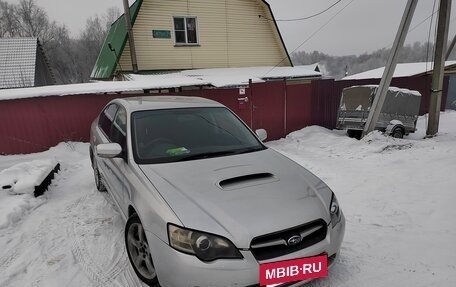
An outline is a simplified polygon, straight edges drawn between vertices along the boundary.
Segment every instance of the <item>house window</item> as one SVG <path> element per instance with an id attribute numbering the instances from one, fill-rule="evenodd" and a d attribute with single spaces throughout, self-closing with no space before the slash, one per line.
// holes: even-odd
<path id="1" fill-rule="evenodd" d="M 197 20 L 196 17 L 174 17 L 175 44 L 180 45 L 191 45 L 198 44 Z"/>

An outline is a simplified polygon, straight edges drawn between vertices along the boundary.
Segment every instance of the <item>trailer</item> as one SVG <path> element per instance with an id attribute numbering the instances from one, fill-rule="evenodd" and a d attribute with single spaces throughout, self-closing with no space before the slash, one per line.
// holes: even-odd
<path id="1" fill-rule="evenodd" d="M 396 138 L 400 138 L 416 131 L 416 125 L 418 117 L 421 100 L 421 94 L 417 91 L 393 87 L 390 87 L 375 127 L 375 129 L 383 132 Z M 338 113 L 336 129 L 347 130 L 347 134 L 351 137 L 360 138 L 370 112 L 371 107 L 379 85 L 365 85 L 363 86 L 354 86 L 346 88 L 343 90 Z"/>

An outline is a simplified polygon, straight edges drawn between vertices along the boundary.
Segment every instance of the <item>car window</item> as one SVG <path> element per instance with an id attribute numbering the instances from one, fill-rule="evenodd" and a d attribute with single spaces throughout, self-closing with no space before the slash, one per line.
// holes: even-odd
<path id="1" fill-rule="evenodd" d="M 126 151 L 126 134 L 127 136 L 126 129 L 127 115 L 125 109 L 121 107 L 120 107 L 117 112 L 115 118 L 114 123 L 111 128 L 110 138 L 112 142 L 118 143 L 122 148 L 122 150 Z"/>
<path id="2" fill-rule="evenodd" d="M 132 142 L 135 160 L 139 163 L 161 163 L 212 157 L 253 151 L 265 148 L 245 125 L 231 112 L 227 108 L 189 108 L 143 111 L 132 113 Z"/>
<path id="3" fill-rule="evenodd" d="M 110 104 L 110 105 L 106 107 L 100 115 L 99 118 L 98 124 L 100 128 L 105 134 L 108 139 L 110 139 L 111 129 L 112 123 L 116 114 L 118 107 L 116 104 Z"/>

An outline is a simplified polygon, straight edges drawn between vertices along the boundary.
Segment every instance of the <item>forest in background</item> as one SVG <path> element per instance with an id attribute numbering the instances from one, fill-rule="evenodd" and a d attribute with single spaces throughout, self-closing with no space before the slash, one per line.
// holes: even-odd
<path id="1" fill-rule="evenodd" d="M 390 48 L 385 48 L 369 53 L 365 53 L 361 55 L 333 56 L 323 53 L 317 51 L 309 52 L 302 51 L 296 52 L 291 55 L 294 65 L 307 65 L 315 63 L 319 63 L 321 68 L 326 76 L 340 79 L 346 75 L 351 75 L 385 66 L 389 56 Z M 400 51 L 398 61 L 400 63 L 422 62 L 433 61 L 434 47 L 432 43 L 424 43 L 416 42 L 412 44 L 405 45 Z M 449 59 L 449 60 L 456 59 L 456 51 L 453 51 Z"/>
<path id="2" fill-rule="evenodd" d="M 90 81 L 90 75 L 104 41 L 112 23 L 123 13 L 116 7 L 108 8 L 104 14 L 89 17 L 77 37 L 71 37 L 67 27 L 63 24 L 50 20 L 44 9 L 38 6 L 34 0 L 22 0 L 16 5 L 0 0 L 0 37 L 37 37 L 42 45 L 58 84 L 80 83 Z M 390 49 L 385 48 L 369 53 L 365 53 L 361 55 L 333 56 L 317 51 L 310 52 L 300 51 L 293 53 L 291 57 L 294 65 L 303 65 L 319 63 L 325 76 L 337 79 L 343 78 L 346 74 L 350 75 L 385 66 L 387 61 Z M 433 44 L 416 42 L 405 46 L 399 53 L 399 63 L 433 61 Z M 453 51 L 451 59 L 456 59 L 456 51 Z"/>
<path id="3" fill-rule="evenodd" d="M 85 27 L 81 27 L 81 31 L 77 37 L 71 37 L 68 28 L 63 24 L 50 20 L 44 9 L 38 6 L 34 0 L 22 0 L 16 5 L 0 0 L 0 37 L 37 37 L 42 45 L 55 77 L 57 84 L 63 84 L 87 82 L 90 80 L 90 75 L 104 41 L 111 25 L 122 13 L 117 7 L 108 8 L 104 14 L 91 16 L 86 21 Z"/>

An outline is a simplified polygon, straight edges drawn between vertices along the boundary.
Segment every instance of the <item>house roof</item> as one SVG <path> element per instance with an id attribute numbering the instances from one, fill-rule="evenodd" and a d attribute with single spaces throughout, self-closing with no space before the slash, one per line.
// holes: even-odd
<path id="1" fill-rule="evenodd" d="M 287 58 L 287 59 L 292 67 L 293 66 L 293 62 L 292 61 L 289 53 L 286 46 L 282 35 L 279 28 L 276 20 L 274 14 L 270 5 L 266 0 L 262 0 L 263 3 L 268 7 L 270 14 L 272 17 L 273 22 L 280 39 L 282 46 L 285 51 Z M 282 61 L 283 62 L 285 59 L 282 60 Z"/>
<path id="2" fill-rule="evenodd" d="M 154 78 L 141 81 L 104 81 L 89 83 L 45 86 L 30 88 L 23 88 L 4 90 L 0 90 L 0 101 L 5 100 L 40 97 L 88 94 L 122 93 L 129 92 L 143 92 L 146 90 L 155 90 L 181 87 L 204 86 L 210 85 L 210 83 L 196 78 L 180 76 L 156 75 Z"/>
<path id="3" fill-rule="evenodd" d="M 124 14 L 113 23 L 101 50 L 96 63 L 91 74 L 91 78 L 97 80 L 109 79 L 113 76 L 116 70 L 117 64 L 120 59 L 128 38 Z M 286 54 L 287 58 L 284 58 L 282 61 L 288 60 L 291 66 L 292 62 L 281 34 L 270 5 L 266 0 L 261 0 L 268 8 L 281 42 L 283 48 Z M 134 24 L 142 4 L 143 0 L 136 0 L 130 8 L 130 13 L 132 21 L 132 24 Z M 115 51 L 115 54 L 109 47 L 109 42 Z"/>
<path id="4" fill-rule="evenodd" d="M 314 64 L 306 65 L 302 65 L 298 67 L 300 67 L 311 70 L 318 72 L 322 72 L 320 66 L 320 64 L 318 63 L 312 63 Z"/>
<path id="5" fill-rule="evenodd" d="M 0 89 L 27 87 L 33 87 L 35 83 L 35 74 L 37 50 L 37 46 L 41 48 L 37 39 L 38 38 L 0 38 Z"/>
<path id="6" fill-rule="evenodd" d="M 408 77 L 415 76 L 427 73 L 433 70 L 433 62 L 419 62 L 417 63 L 403 63 L 397 64 L 393 77 Z M 371 79 L 378 79 L 382 77 L 385 67 L 380 67 L 382 68 L 375 69 L 352 75 L 343 78 L 343 80 L 348 80 Z M 454 69 L 456 68 L 456 61 L 445 61 L 445 70 Z"/>
<path id="7" fill-rule="evenodd" d="M 315 66 L 312 65 L 308 66 L 282 67 L 265 66 L 261 67 L 224 68 L 199 69 L 189 70 L 166 74 L 158 75 L 130 74 L 125 75 L 127 80 L 134 81 L 154 81 L 157 77 L 157 76 L 165 78 L 183 77 L 191 79 L 198 79 L 211 85 L 218 88 L 227 87 L 236 87 L 248 85 L 250 80 L 255 83 L 264 82 L 267 80 L 278 79 L 293 79 L 316 78 L 321 78 L 322 74 L 314 70 Z"/>
<path id="8" fill-rule="evenodd" d="M 255 82 L 262 82 L 268 79 L 299 78 L 297 79 L 321 77 L 321 73 L 310 70 L 302 66 L 294 67 L 263 67 L 241 68 L 206 69 L 194 70 L 188 70 L 176 73 L 148 75 L 126 75 L 130 81 L 103 81 L 91 83 L 45 86 L 41 87 L 0 90 L 0 101 L 6 100 L 37 97 L 88 94 L 135 92 L 142 92 L 145 90 L 154 90 L 184 87 L 190 87 L 213 86 L 217 87 L 240 86 L 248 85 L 249 79 Z"/>
<path id="9" fill-rule="evenodd" d="M 109 32 L 106 38 L 91 74 L 91 79 L 106 79 L 111 77 L 115 72 L 117 65 L 117 63 L 121 56 L 126 44 L 128 34 L 127 33 L 125 14 L 123 14 L 112 24 Z M 138 14 L 143 1 L 144 0 L 136 0 L 130 7 L 130 15 L 133 25 L 135 22 Z M 111 44 L 113 51 L 110 49 L 109 44 Z"/>

